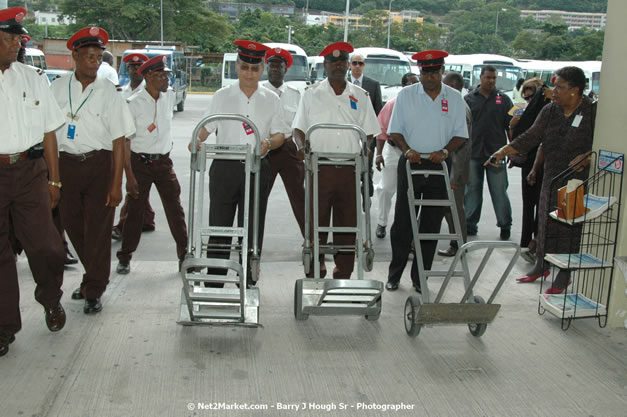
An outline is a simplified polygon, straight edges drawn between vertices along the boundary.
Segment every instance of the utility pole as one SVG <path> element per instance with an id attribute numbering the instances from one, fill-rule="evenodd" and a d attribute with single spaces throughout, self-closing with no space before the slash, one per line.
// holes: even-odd
<path id="1" fill-rule="evenodd" d="M 392 0 L 390 0 L 389 7 L 388 23 L 387 40 L 387 47 L 389 50 L 390 46 L 390 39 L 391 21 L 391 8 Z"/>
<path id="2" fill-rule="evenodd" d="M 346 0 L 345 22 L 344 35 L 344 42 L 347 42 L 348 34 L 349 14 L 350 0 Z"/>
<path id="3" fill-rule="evenodd" d="M 163 0 L 160 0 L 160 43 L 162 47 L 164 45 L 163 36 Z"/>

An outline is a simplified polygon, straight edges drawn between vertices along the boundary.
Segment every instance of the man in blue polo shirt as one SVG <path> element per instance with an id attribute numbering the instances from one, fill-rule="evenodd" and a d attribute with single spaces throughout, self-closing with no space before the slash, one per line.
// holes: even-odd
<path id="1" fill-rule="evenodd" d="M 394 220 L 391 230 L 392 256 L 386 288 L 391 291 L 398 289 L 400 279 L 408 259 L 413 237 L 411 223 L 412 219 L 407 196 L 408 182 L 406 171 L 406 164 L 409 159 L 413 169 L 441 170 L 441 163 L 467 139 L 468 135 L 466 123 L 466 107 L 460 93 L 447 85 L 442 84 L 444 57 L 448 56 L 447 51 L 429 50 L 415 54 L 412 58 L 418 61 L 420 69 L 420 83 L 406 87 L 400 91 L 389 123 L 388 132 L 402 153 L 398 166 L 397 196 Z M 423 176 L 414 175 L 412 179 L 416 198 L 431 199 L 447 199 L 447 192 L 444 179 L 441 175 Z M 444 210 L 440 207 L 426 207 L 421 210 L 420 233 L 439 233 Z M 422 256 L 425 270 L 430 270 L 437 244 L 436 240 L 421 242 Z M 411 271 L 411 277 L 415 290 L 421 291 L 417 265 L 415 256 Z M 421 160 L 421 154 L 426 158 Z"/>

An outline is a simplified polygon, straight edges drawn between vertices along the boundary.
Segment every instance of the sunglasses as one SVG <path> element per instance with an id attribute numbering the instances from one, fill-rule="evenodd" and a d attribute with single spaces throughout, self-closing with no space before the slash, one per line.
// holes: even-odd
<path id="1" fill-rule="evenodd" d="M 363 62 L 357 61 L 353 61 L 351 64 L 355 66 L 362 66 L 366 64 Z"/>

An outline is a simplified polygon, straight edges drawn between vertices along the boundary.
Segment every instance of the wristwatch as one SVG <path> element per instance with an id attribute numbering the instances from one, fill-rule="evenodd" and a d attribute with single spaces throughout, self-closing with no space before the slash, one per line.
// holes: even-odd
<path id="1" fill-rule="evenodd" d="M 445 158 L 447 158 L 449 154 L 449 151 L 445 148 L 444 147 L 441 151 L 444 155 Z"/>

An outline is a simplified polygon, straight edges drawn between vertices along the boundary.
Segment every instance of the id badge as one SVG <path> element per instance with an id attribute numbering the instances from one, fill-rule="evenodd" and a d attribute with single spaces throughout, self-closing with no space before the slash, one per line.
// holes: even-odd
<path id="1" fill-rule="evenodd" d="M 75 138 L 75 134 L 76 126 L 72 124 L 69 124 L 68 127 L 66 139 L 74 140 Z"/>
<path id="2" fill-rule="evenodd" d="M 584 117 L 580 114 L 579 114 L 575 116 L 572 123 L 572 127 L 578 128 L 583 118 Z"/>
<path id="3" fill-rule="evenodd" d="M 156 128 L 156 125 L 153 123 L 152 123 L 148 126 L 147 130 L 152 133 Z"/>
<path id="4" fill-rule="evenodd" d="M 448 112 L 448 101 L 445 99 L 444 98 L 441 102 L 442 112 Z"/>
<path id="5" fill-rule="evenodd" d="M 242 125 L 245 131 L 246 135 L 250 135 L 254 133 L 253 129 L 247 124 L 247 123 L 243 122 Z"/>
<path id="6" fill-rule="evenodd" d="M 502 97 L 499 95 L 497 95 L 496 98 L 496 104 L 498 105 L 502 104 Z"/>

